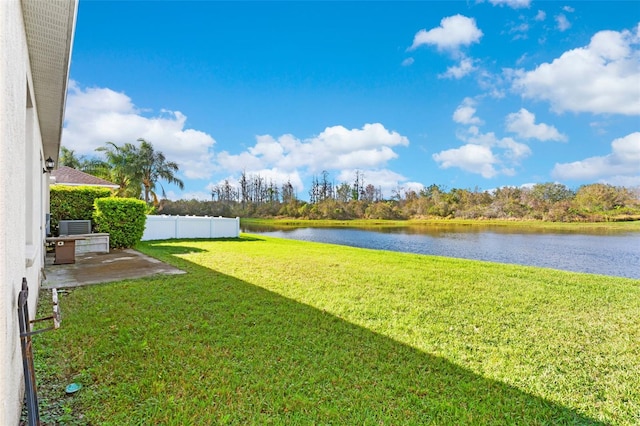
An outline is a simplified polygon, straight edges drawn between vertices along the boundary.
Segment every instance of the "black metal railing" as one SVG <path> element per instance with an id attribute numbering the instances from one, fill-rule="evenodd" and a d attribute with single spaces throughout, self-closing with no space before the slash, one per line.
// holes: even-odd
<path id="1" fill-rule="evenodd" d="M 25 382 L 25 398 L 26 402 L 29 426 L 39 426 L 40 424 L 36 380 L 31 337 L 36 334 L 59 328 L 60 322 L 60 316 L 58 308 L 58 301 L 56 288 L 52 290 L 53 296 L 53 315 L 45 318 L 30 320 L 28 305 L 28 298 L 29 292 L 26 278 L 22 279 L 22 288 L 19 293 L 18 302 L 18 309 L 20 333 L 20 338 L 22 350 L 24 376 Z M 53 320 L 53 326 L 36 330 L 32 330 L 31 324 L 47 320 Z"/>

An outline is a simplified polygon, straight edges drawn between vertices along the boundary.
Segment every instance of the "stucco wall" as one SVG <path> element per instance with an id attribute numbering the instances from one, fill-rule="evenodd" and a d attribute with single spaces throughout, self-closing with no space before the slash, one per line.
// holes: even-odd
<path id="1" fill-rule="evenodd" d="M 33 107 L 29 112 L 28 87 L 32 86 L 27 45 L 20 1 L 14 0 L 2 0 L 0 6 L 0 125 L 0 350 L 0 425 L 18 425 L 23 393 L 22 361 L 17 310 L 17 300 L 23 276 L 27 278 L 30 288 L 29 310 L 34 313 L 43 264 L 42 228 L 44 220 L 43 209 L 48 182 L 47 175 L 42 175 L 42 146 L 35 102 L 31 101 Z"/>

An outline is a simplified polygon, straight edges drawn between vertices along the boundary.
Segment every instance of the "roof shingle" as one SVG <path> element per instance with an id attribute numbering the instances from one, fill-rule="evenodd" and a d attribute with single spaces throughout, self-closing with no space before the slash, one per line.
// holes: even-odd
<path id="1" fill-rule="evenodd" d="M 57 184 L 77 186 L 98 186 L 114 188 L 118 188 L 118 185 L 101 178 L 80 171 L 67 166 L 61 166 L 57 169 L 52 171 L 51 174 L 55 179 Z"/>

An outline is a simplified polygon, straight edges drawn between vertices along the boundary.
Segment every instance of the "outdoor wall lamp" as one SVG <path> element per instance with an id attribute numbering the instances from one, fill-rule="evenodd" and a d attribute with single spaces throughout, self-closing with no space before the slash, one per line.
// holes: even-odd
<path id="1" fill-rule="evenodd" d="M 45 167 L 43 170 L 43 174 L 45 173 L 49 173 L 54 169 L 55 165 L 55 163 L 53 159 L 49 156 L 45 161 Z"/>

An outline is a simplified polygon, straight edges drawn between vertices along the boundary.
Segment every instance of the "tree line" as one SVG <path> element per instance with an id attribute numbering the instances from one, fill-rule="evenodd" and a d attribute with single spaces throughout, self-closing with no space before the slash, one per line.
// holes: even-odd
<path id="1" fill-rule="evenodd" d="M 319 175 L 313 177 L 308 202 L 299 199 L 290 181 L 280 185 L 257 174 L 252 175 L 243 172 L 238 183 L 234 184 L 227 180 L 211 188 L 211 201 L 187 200 L 163 200 L 162 214 L 230 216 L 245 217 L 285 217 L 311 219 L 393 219 L 397 220 L 422 218 L 503 219 L 530 219 L 550 221 L 583 221 L 640 220 L 640 190 L 599 183 L 584 185 L 575 190 L 558 183 L 542 183 L 527 187 L 504 187 L 489 191 L 454 188 L 449 190 L 443 186 L 435 184 L 416 190 L 397 188 L 390 197 L 384 199 L 381 189 L 365 182 L 363 173 L 356 170 L 353 182 L 333 183 L 328 172 L 324 171 Z"/>
<path id="2" fill-rule="evenodd" d="M 104 155 L 104 159 L 76 156 L 73 150 L 61 148 L 60 163 L 119 184 L 115 196 L 140 198 L 154 207 L 153 211 L 164 214 L 227 216 L 234 217 L 285 217 L 307 219 L 391 219 L 398 220 L 420 218 L 506 219 L 530 219 L 550 221 L 583 221 L 640 220 L 640 188 L 634 189 L 600 183 L 584 185 L 575 190 L 558 183 L 542 183 L 527 187 L 503 187 L 490 191 L 457 188 L 449 189 L 441 185 L 433 184 L 416 190 L 399 187 L 392 191 L 391 197 L 384 198 L 381 188 L 366 182 L 363 171 L 355 171 L 353 181 L 335 184 L 327 170 L 312 178 L 308 201 L 300 200 L 291 181 L 279 184 L 258 174 L 242 172 L 237 183 L 227 180 L 211 187 L 211 201 L 189 200 L 168 200 L 160 181 L 174 184 L 183 190 L 184 184 L 176 175 L 179 170 L 177 163 L 170 161 L 148 141 L 138 138 L 138 145 L 130 143 L 119 145 L 109 142 L 95 150 Z M 161 199 L 156 191 L 158 184 L 161 190 Z"/>

